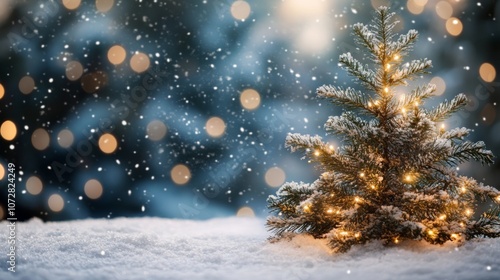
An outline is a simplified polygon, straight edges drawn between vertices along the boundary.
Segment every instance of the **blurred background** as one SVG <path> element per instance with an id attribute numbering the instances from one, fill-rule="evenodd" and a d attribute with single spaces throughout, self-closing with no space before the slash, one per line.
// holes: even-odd
<path id="1" fill-rule="evenodd" d="M 286 181 L 313 182 L 320 173 L 283 146 L 286 133 L 296 132 L 320 135 L 335 145 L 342 145 L 324 132 L 323 125 L 329 116 L 340 114 L 343 110 L 315 97 L 315 89 L 324 84 L 353 85 L 352 81 L 338 65 L 339 54 L 349 51 L 359 58 L 363 55 L 354 45 L 350 29 L 355 22 L 369 23 L 375 6 L 390 5 L 400 23 L 396 27 L 398 33 L 417 28 L 421 37 L 409 59 L 428 57 L 434 62 L 433 72 L 413 84 L 432 83 L 437 85 L 437 96 L 424 105 L 433 106 L 462 92 L 470 98 L 469 105 L 446 122 L 448 128 L 464 126 L 475 129 L 469 140 L 483 140 L 496 155 L 500 156 L 500 117 L 497 113 L 500 99 L 500 83 L 496 73 L 500 68 L 500 5 L 499 1 L 437 0 L 372 1 L 324 0 L 204 0 L 182 1 L 156 0 L 58 0 L 26 1 L 1 0 L 0 5 L 0 218 L 5 219 L 8 213 L 7 193 L 9 165 L 15 165 L 16 200 L 15 215 L 21 220 L 38 217 L 44 220 L 146 216 L 198 219 L 236 215 L 266 217 L 266 198 Z M 473 163 L 461 165 L 460 172 L 492 186 L 499 187 L 500 160 L 494 166 L 484 166 Z"/>

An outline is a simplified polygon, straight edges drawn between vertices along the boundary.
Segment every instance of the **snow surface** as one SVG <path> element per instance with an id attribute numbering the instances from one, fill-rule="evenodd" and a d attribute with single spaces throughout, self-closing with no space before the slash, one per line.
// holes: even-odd
<path id="1" fill-rule="evenodd" d="M 256 218 L 238 218 L 234 217 L 202 221 L 176 220 L 156 218 L 125 218 L 43 223 L 39 218 L 17 224 L 17 264 L 15 273 L 7 272 L 6 253 L 2 253 L 2 268 L 0 272 L 0 279 L 215 279 L 437 279 L 500 279 L 500 239 L 483 239 L 471 241 L 460 247 L 450 243 L 440 246 L 434 246 L 421 242 L 405 242 L 396 246 L 385 247 L 377 242 L 355 247 L 346 254 L 332 254 L 323 240 L 316 240 L 308 236 L 296 236 L 293 240 L 270 243 L 266 240 L 269 235 L 264 226 L 264 220 Z M 6 222 L 1 222 L 0 227 L 0 238 L 7 244 L 8 228 Z"/>

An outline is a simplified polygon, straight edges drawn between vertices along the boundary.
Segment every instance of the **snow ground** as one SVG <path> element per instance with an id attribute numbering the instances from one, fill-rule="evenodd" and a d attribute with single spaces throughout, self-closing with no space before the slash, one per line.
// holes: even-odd
<path id="1" fill-rule="evenodd" d="M 37 219 L 17 224 L 17 264 L 15 273 L 7 271 L 6 253 L 8 229 L 6 221 L 0 223 L 0 239 L 5 245 L 0 245 L 2 249 L 0 279 L 150 279 L 286 279 L 290 280 L 313 279 L 500 279 L 500 239 L 486 239 L 471 241 L 460 247 L 452 243 L 441 246 L 433 246 L 419 242 L 407 242 L 391 247 L 384 247 L 378 242 L 355 248 L 343 255 L 331 253 L 323 240 L 316 240 L 307 236 L 298 236 L 291 240 L 272 243 L 267 242 L 268 233 L 264 226 L 264 220 L 255 218 L 226 218 L 203 221 L 176 220 L 156 218 L 120 218 L 108 220 L 86 220 L 44 223 Z"/>

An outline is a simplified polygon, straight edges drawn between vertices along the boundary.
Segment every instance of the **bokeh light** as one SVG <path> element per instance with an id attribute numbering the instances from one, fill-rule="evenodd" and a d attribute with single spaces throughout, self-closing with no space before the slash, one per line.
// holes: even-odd
<path id="1" fill-rule="evenodd" d="M 5 175 L 5 169 L 2 163 L 0 163 L 0 180 L 4 180 L 3 179 Z"/>
<path id="2" fill-rule="evenodd" d="M 67 63 L 66 67 L 65 72 L 67 79 L 71 81 L 75 81 L 81 78 L 82 74 L 83 76 L 84 69 L 80 62 L 76 61 L 71 61 Z"/>
<path id="3" fill-rule="evenodd" d="M 408 0 L 407 3 L 407 8 L 409 12 L 416 15 L 420 14 L 424 11 L 425 5 L 427 1 L 417 0 Z"/>
<path id="4" fill-rule="evenodd" d="M 29 94 L 33 91 L 35 87 L 35 83 L 34 79 L 30 76 L 25 76 L 19 80 L 19 90 L 24 94 Z"/>
<path id="5" fill-rule="evenodd" d="M 53 212 L 59 212 L 63 210 L 64 206 L 64 201 L 61 195 L 57 194 L 54 194 L 50 196 L 48 200 L 48 205 L 49 209 Z"/>
<path id="6" fill-rule="evenodd" d="M 95 179 L 91 179 L 87 181 L 84 186 L 84 192 L 87 197 L 91 199 L 97 199 L 101 197 L 103 193 L 103 188 L 102 184 L 97 180 Z"/>
<path id="7" fill-rule="evenodd" d="M 452 16 L 453 12 L 453 8 L 451 4 L 449 2 L 445 1 L 441 1 L 436 4 L 435 8 L 437 15 L 443 19 L 448 19 Z"/>
<path id="8" fill-rule="evenodd" d="M 41 193 L 43 189 L 43 183 L 39 177 L 37 176 L 32 176 L 28 178 L 26 182 L 26 191 L 32 195 L 37 195 Z"/>
<path id="9" fill-rule="evenodd" d="M 286 179 L 286 175 L 284 171 L 281 168 L 277 167 L 270 167 L 265 174 L 265 181 L 269 186 L 274 187 L 278 187 L 282 185 L 285 181 Z"/>
<path id="10" fill-rule="evenodd" d="M 150 62 L 149 57 L 145 54 L 140 52 L 136 52 L 131 58 L 130 61 L 130 66 L 132 70 L 138 73 L 141 73 L 147 70 L 150 66 Z"/>
<path id="11" fill-rule="evenodd" d="M 17 133 L 17 128 L 13 121 L 7 120 L 8 121 L 4 121 L 0 127 L 0 134 L 5 140 L 10 141 L 14 139 L 16 137 Z"/>
<path id="12" fill-rule="evenodd" d="M 104 133 L 99 139 L 98 144 L 100 149 L 103 153 L 110 154 L 114 152 L 117 149 L 118 145 L 116 138 L 111 134 L 107 133 Z"/>
<path id="13" fill-rule="evenodd" d="M 252 208 L 245 206 L 239 209 L 236 214 L 237 217 L 255 217 L 255 214 Z"/>
<path id="14" fill-rule="evenodd" d="M 496 76 L 496 70 L 494 66 L 492 64 L 488 63 L 484 63 L 480 66 L 479 71 L 480 77 L 486 82 L 492 82 L 495 80 Z"/>
<path id="15" fill-rule="evenodd" d="M 114 0 L 97 0 L 95 1 L 96 9 L 100 12 L 105 13 L 112 9 L 112 8 L 114 4 Z"/>
<path id="16" fill-rule="evenodd" d="M 256 90 L 249 88 L 250 89 L 246 89 L 241 93 L 240 98 L 240 102 L 243 107 L 248 110 L 254 110 L 259 107 L 261 100 L 260 95 Z"/>
<path id="17" fill-rule="evenodd" d="M 187 183 L 191 178 L 191 172 L 189 168 L 186 165 L 182 164 L 177 164 L 177 165 L 173 167 L 170 173 L 172 181 L 176 184 L 179 185 L 183 185 Z"/>
<path id="18" fill-rule="evenodd" d="M 37 128 L 33 133 L 31 139 L 32 144 L 35 149 L 40 150 L 44 150 L 49 146 L 50 142 L 50 136 L 48 132 L 43 128 Z"/>
<path id="19" fill-rule="evenodd" d="M 436 89 L 434 93 L 436 96 L 440 96 L 441 95 L 445 92 L 446 88 L 446 85 L 445 80 L 438 76 L 436 76 L 432 78 L 429 83 L 432 84 L 436 85 Z"/>
<path id="20" fill-rule="evenodd" d="M 5 93 L 5 90 L 2 84 L 0 84 L 0 99 L 2 99 Z"/>
<path id="21" fill-rule="evenodd" d="M 446 21 L 446 29 L 449 34 L 453 36 L 457 36 L 460 35 L 463 29 L 463 27 L 462 23 L 458 18 L 452 17 Z"/>
<path id="22" fill-rule="evenodd" d="M 221 118 L 217 117 L 211 117 L 211 118 L 207 120 L 205 128 L 208 135 L 214 138 L 216 138 L 220 137 L 225 133 L 226 125 L 224 121 Z"/>
<path id="23" fill-rule="evenodd" d="M 81 85 L 84 91 L 88 93 L 94 93 L 99 90 L 107 84 L 107 80 L 108 80 L 106 73 L 102 71 L 98 71 L 90 73 L 84 75 L 81 79 Z"/>
<path id="24" fill-rule="evenodd" d="M 115 65 L 118 65 L 124 62 L 126 58 L 126 51 L 122 46 L 118 45 L 113 45 L 108 51 L 107 55 L 109 62 Z"/>
<path id="25" fill-rule="evenodd" d="M 68 129 L 64 129 L 60 131 L 57 136 L 57 141 L 59 145 L 63 148 L 67 148 L 71 146 L 73 144 L 74 140 L 74 136 L 72 132 Z"/>
<path id="26" fill-rule="evenodd" d="M 158 120 L 152 120 L 147 126 L 146 131 L 148 138 L 149 139 L 153 141 L 158 141 L 164 138 L 167 132 L 167 128 L 166 126 L 162 121 Z"/>
<path id="27" fill-rule="evenodd" d="M 230 9 L 231 11 L 231 15 L 236 19 L 241 20 L 245 20 L 250 15 L 251 9 L 251 8 L 248 2 L 239 0 L 234 2 L 233 2 Z"/>
<path id="28" fill-rule="evenodd" d="M 81 4 L 81 0 L 62 0 L 62 2 L 65 8 L 69 10 L 73 10 L 77 9 L 80 5 Z"/>

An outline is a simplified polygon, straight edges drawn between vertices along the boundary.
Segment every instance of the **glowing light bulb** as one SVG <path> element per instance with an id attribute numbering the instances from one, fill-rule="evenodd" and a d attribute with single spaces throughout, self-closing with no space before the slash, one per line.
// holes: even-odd
<path id="1" fill-rule="evenodd" d="M 407 111 L 406 108 L 402 108 L 401 110 L 403 114 L 406 114 Z"/>
<path id="2" fill-rule="evenodd" d="M 471 209 L 466 209 L 465 212 L 466 215 L 469 216 L 473 213 Z"/>
<path id="3" fill-rule="evenodd" d="M 415 107 L 418 107 L 419 105 L 419 101 L 418 100 L 414 102 Z"/>
<path id="4" fill-rule="evenodd" d="M 439 218 L 441 220 L 445 220 L 446 219 L 446 215 L 442 214 L 444 215 L 440 215 Z"/>
<path id="5" fill-rule="evenodd" d="M 310 213 L 310 209 L 309 205 L 305 205 L 303 208 L 304 212 L 308 213 L 309 211 Z"/>
<path id="6" fill-rule="evenodd" d="M 388 93 L 389 92 L 389 88 L 387 87 L 385 87 L 384 90 L 385 93 Z"/>
<path id="7" fill-rule="evenodd" d="M 404 178 L 405 181 L 408 182 L 412 182 L 413 180 L 413 178 L 411 174 L 406 174 Z"/>
<path id="8" fill-rule="evenodd" d="M 459 239 L 459 235 L 455 233 L 454 234 L 450 234 L 452 235 L 450 236 L 452 240 L 456 240 Z"/>
<path id="9" fill-rule="evenodd" d="M 333 145 L 329 145 L 329 149 L 332 151 L 334 151 L 335 147 Z"/>
<path id="10" fill-rule="evenodd" d="M 372 107 L 372 103 L 370 102 L 368 102 L 368 107 L 371 108 Z"/>
<path id="11" fill-rule="evenodd" d="M 387 63 L 385 67 L 387 71 L 388 70 L 391 68 L 391 64 L 388 63 L 388 65 Z"/>
<path id="12" fill-rule="evenodd" d="M 397 238 L 398 237 L 394 238 L 394 243 L 397 244 L 399 243 L 399 239 Z"/>
<path id="13" fill-rule="evenodd" d="M 334 212 L 333 209 L 329 208 L 326 212 L 329 214 L 332 214 Z"/>
<path id="14" fill-rule="evenodd" d="M 314 153 L 315 156 L 319 156 L 320 154 L 320 152 L 316 150 Z"/>
<path id="15" fill-rule="evenodd" d="M 496 197 L 496 199 L 499 203 L 500 202 L 500 195 Z"/>
<path id="16" fill-rule="evenodd" d="M 358 175 L 362 178 L 366 177 L 365 176 L 365 173 L 363 172 L 362 172 Z"/>
<path id="17" fill-rule="evenodd" d="M 354 237 L 355 235 L 355 238 L 358 238 L 362 235 L 359 233 L 355 233 Z"/>
<path id="18" fill-rule="evenodd" d="M 355 203 L 360 203 L 361 201 L 362 200 L 358 197 L 355 197 L 354 199 Z"/>
<path id="19" fill-rule="evenodd" d="M 400 57 L 398 54 L 395 54 L 393 57 L 394 60 L 397 61 L 401 58 Z"/>
<path id="20" fill-rule="evenodd" d="M 428 230 L 427 232 L 429 236 L 433 236 L 435 234 L 433 230 Z"/>
<path id="21" fill-rule="evenodd" d="M 349 233 L 345 231 L 343 231 L 339 233 L 343 236 L 345 236 L 349 235 Z"/>
<path id="22" fill-rule="evenodd" d="M 467 190 L 465 186 L 463 186 L 460 188 L 460 192 L 462 193 L 465 193 Z"/>
<path id="23" fill-rule="evenodd" d="M 370 189 L 375 189 L 376 188 L 375 185 L 372 184 L 370 187 L 372 188 Z"/>

